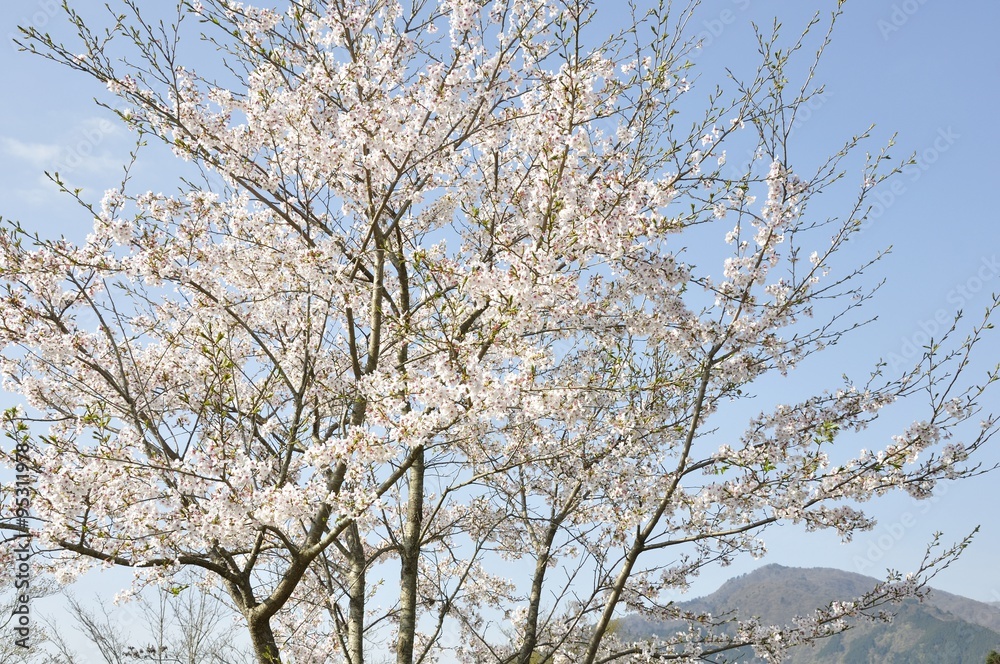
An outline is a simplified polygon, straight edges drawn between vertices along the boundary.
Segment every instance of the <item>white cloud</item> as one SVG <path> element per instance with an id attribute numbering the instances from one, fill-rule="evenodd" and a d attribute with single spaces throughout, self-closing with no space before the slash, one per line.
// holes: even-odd
<path id="1" fill-rule="evenodd" d="M 0 136 L 0 149 L 5 154 L 16 159 L 27 161 L 33 166 L 39 169 L 46 169 L 57 163 L 60 156 L 64 151 L 63 147 L 54 144 L 32 143 L 26 143 L 15 138 Z"/>
<path id="2" fill-rule="evenodd" d="M 54 187 L 48 188 L 17 189 L 7 194 L 7 198 L 14 198 L 30 206 L 41 206 L 52 203 Z"/>
<path id="3" fill-rule="evenodd" d="M 8 136 L 0 136 L 0 152 L 13 160 L 25 162 L 36 172 L 42 171 L 57 172 L 61 175 L 93 175 L 104 176 L 120 171 L 123 163 L 121 157 L 117 157 L 107 150 L 110 145 L 103 145 L 106 141 L 113 144 L 120 138 L 121 128 L 107 118 L 92 118 L 84 119 L 75 124 L 72 130 L 60 136 L 60 143 L 32 143 Z"/>

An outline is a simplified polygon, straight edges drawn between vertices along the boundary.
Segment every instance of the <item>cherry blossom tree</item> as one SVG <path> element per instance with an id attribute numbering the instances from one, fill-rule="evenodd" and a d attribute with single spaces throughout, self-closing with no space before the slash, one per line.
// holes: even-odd
<path id="1" fill-rule="evenodd" d="M 36 565 L 66 581 L 95 565 L 132 568 L 137 588 L 193 572 L 225 591 L 241 614 L 260 663 L 291 662 L 564 662 L 722 661 L 739 647 L 779 661 L 784 649 L 840 630 L 849 616 L 879 614 L 884 603 L 915 594 L 968 543 L 933 548 L 915 575 L 894 575 L 856 602 L 830 605 L 787 626 L 744 621 L 713 632 L 718 617 L 686 614 L 664 598 L 706 567 L 765 552 L 762 531 L 780 521 L 851 535 L 873 527 L 861 504 L 895 490 L 927 498 L 937 482 L 980 472 L 970 457 L 997 429 L 977 404 L 994 377 L 968 378 L 973 350 L 991 324 L 954 327 L 901 376 L 876 361 L 868 375 L 757 413 L 740 432 L 730 422 L 767 375 L 803 380 L 801 363 L 864 323 L 877 259 L 842 250 L 865 229 L 869 192 L 904 166 L 881 151 L 854 161 L 863 133 L 827 159 L 799 154 L 789 137 L 798 111 L 818 91 L 810 52 L 822 54 L 844 2 L 835 2 L 791 41 L 775 31 L 759 34 L 759 67 L 707 91 L 698 81 L 687 26 L 699 3 L 641 2 L 617 29 L 590 0 L 292 0 L 261 9 L 226 0 L 184 1 L 162 22 L 137 0 L 121 0 L 102 18 L 65 10 L 79 38 L 65 42 L 28 27 L 21 46 L 103 82 L 112 96 L 105 104 L 143 141 L 160 141 L 187 163 L 178 193 L 133 192 L 131 171 L 98 202 L 51 174 L 94 224 L 86 240 L 46 239 L 10 223 L 0 233 L 0 332 L 7 389 L 23 395 L 24 407 L 6 412 L 6 430 L 38 479 L 28 526 L 11 517 L 16 496 L 4 493 L 4 530 L 33 537 Z M 884 442 L 864 431 L 892 402 L 925 397 L 924 416 Z M 670 638 L 626 643 L 612 627 L 626 611 L 683 625 Z"/>

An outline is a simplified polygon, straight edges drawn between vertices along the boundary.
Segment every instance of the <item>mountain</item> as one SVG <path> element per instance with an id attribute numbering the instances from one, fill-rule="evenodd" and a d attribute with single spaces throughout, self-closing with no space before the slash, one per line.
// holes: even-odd
<path id="1" fill-rule="evenodd" d="M 934 589 L 922 603 L 912 600 L 887 608 L 897 615 L 891 624 L 857 621 L 851 622 L 851 629 L 810 646 L 800 646 L 790 651 L 785 664 L 983 664 L 990 650 L 1000 650 L 1000 605 L 976 601 Z M 781 624 L 831 602 L 851 600 L 873 588 L 879 580 L 858 574 L 827 568 L 793 568 L 776 565 L 769 565 L 730 580 L 712 594 L 680 604 L 684 610 L 710 613 L 716 616 L 734 614 L 744 618 L 756 616 L 765 624 Z M 656 624 L 637 616 L 626 616 L 619 624 L 618 633 L 629 640 L 670 633 L 679 628 L 678 624 Z M 742 652 L 717 662 L 758 662 L 751 652 Z"/>

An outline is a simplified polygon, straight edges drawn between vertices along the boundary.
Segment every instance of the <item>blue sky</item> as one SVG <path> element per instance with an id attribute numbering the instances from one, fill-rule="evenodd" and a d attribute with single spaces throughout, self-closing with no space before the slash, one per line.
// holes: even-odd
<path id="1" fill-rule="evenodd" d="M 959 309 L 978 316 L 1000 289 L 1000 224 L 989 198 L 998 187 L 1000 138 L 991 110 L 1000 105 L 1000 44 L 994 34 L 1000 22 L 1000 4 L 992 0 L 850 0 L 817 77 L 827 88 L 797 132 L 802 158 L 823 154 L 876 122 L 874 149 L 898 132 L 898 158 L 915 151 L 919 164 L 906 172 L 895 189 L 881 192 L 878 218 L 859 239 L 859 257 L 893 244 L 893 250 L 876 271 L 889 280 L 871 309 L 880 319 L 836 349 L 836 355 L 795 374 L 793 390 L 812 391 L 835 385 L 846 366 L 860 370 L 881 358 L 904 357 L 942 317 L 949 318 Z M 42 170 L 56 170 L 95 197 L 117 183 L 134 138 L 91 100 L 105 91 L 95 82 L 14 49 L 7 39 L 0 51 L 0 89 L 8 91 L 0 105 L 0 215 L 46 235 L 83 236 L 90 220 L 43 178 Z M 730 568 L 704 574 L 692 594 L 711 592 L 726 578 L 769 562 L 802 566 L 831 566 L 880 577 L 887 566 L 905 571 L 916 566 L 933 531 L 944 531 L 946 541 L 959 539 L 979 524 L 982 532 L 961 559 L 934 582 L 937 587 L 985 601 L 1000 601 L 1000 534 L 998 473 L 943 487 L 934 500 L 918 504 L 902 495 L 871 506 L 881 524 L 846 546 L 831 534 L 805 534 L 793 527 L 777 528 L 766 537 L 772 554 L 762 561 L 743 561 Z M 829 10 L 833 2 L 802 3 L 791 0 L 706 0 L 692 28 L 705 34 L 705 51 L 699 58 L 708 79 L 720 66 L 743 66 L 754 60 L 749 21 L 767 24 L 779 14 L 790 38 L 817 6 Z M 55 0 L 6 0 L 0 20 L 0 35 L 12 35 L 18 23 L 58 32 L 62 27 Z M 980 348 L 979 374 L 1000 359 L 1000 343 L 995 336 Z M 153 189 L 171 190 L 175 179 L 156 185 L 156 165 L 144 165 L 139 175 Z M 980 459 L 988 464 L 1000 462 L 1000 452 L 994 444 Z M 99 7 L 97 0 L 77 0 L 73 6 Z M 902 408 L 895 429 L 902 429 L 908 412 Z M 996 394 L 985 409 L 1000 412 Z M 881 441 L 856 442 L 856 447 L 873 447 Z M 613 11 L 617 0 L 604 0 L 606 9 Z"/>

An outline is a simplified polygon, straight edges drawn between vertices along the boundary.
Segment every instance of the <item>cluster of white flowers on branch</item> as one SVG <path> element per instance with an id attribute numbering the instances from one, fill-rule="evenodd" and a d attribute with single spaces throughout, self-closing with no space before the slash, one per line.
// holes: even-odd
<path id="1" fill-rule="evenodd" d="M 691 11 L 656 2 L 608 40 L 595 42 L 594 3 L 584 0 L 298 0 L 277 11 L 221 0 L 181 3 L 173 29 L 143 14 L 137 0 L 125 0 L 108 33 L 67 9 L 82 43 L 68 46 L 28 28 L 24 48 L 100 79 L 129 110 L 118 113 L 128 126 L 216 177 L 172 195 L 131 192 L 127 180 L 94 203 L 67 188 L 95 221 L 85 241 L 45 240 L 12 225 L 0 230 L 0 341 L 6 386 L 26 400 L 4 420 L 12 437 L 31 448 L 38 485 L 33 532 L 46 550 L 48 569 L 66 579 L 95 564 L 134 567 L 137 583 L 163 583 L 191 569 L 219 583 L 242 615 L 260 663 L 361 663 L 388 649 L 401 664 L 447 660 L 506 663 L 698 660 L 699 653 L 751 646 L 777 660 L 785 647 L 829 634 L 841 618 L 917 589 L 919 583 L 884 588 L 850 608 L 832 607 L 789 628 L 743 625 L 726 637 L 686 627 L 669 648 L 618 643 L 609 627 L 625 608 L 675 620 L 662 594 L 686 586 L 702 567 L 764 552 L 761 530 L 780 520 L 851 534 L 872 525 L 857 504 L 896 488 L 924 497 L 937 481 L 976 471 L 961 465 L 996 429 L 991 420 L 963 443 L 942 443 L 976 413 L 983 388 L 959 380 L 987 324 L 897 378 L 882 375 L 760 414 L 736 442 L 714 431 L 727 406 L 767 373 L 793 374 L 799 363 L 857 326 L 854 310 L 869 300 L 864 265 L 844 270 L 834 258 L 864 221 L 866 186 L 844 216 L 812 220 L 805 207 L 841 179 L 837 165 L 864 137 L 856 138 L 809 177 L 794 172 L 788 138 L 801 93 L 788 99 L 787 60 L 814 32 L 814 23 L 789 52 L 762 35 L 763 64 L 750 79 L 711 96 L 703 114 L 693 116 L 684 26 Z M 931 386 L 927 417 L 878 450 L 844 460 L 843 445 L 889 405 Z M 726 144 L 743 140 L 759 148 L 739 179 L 721 174 Z M 193 24 L 225 63 L 182 66 Z M 953 549 L 919 571 L 948 564 Z M 884 175 L 880 158 L 866 175 Z"/>

